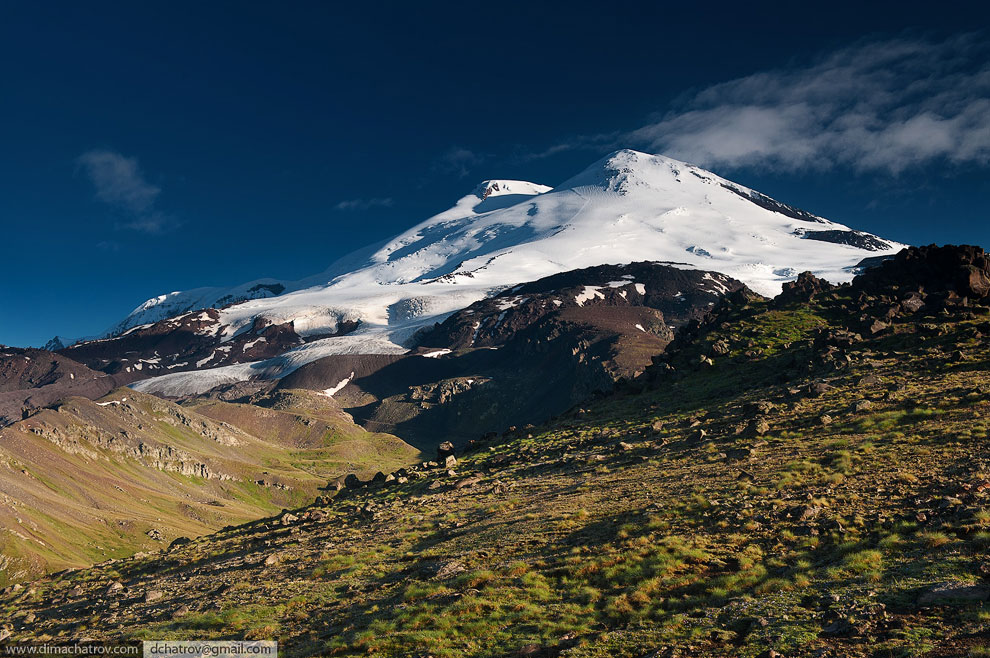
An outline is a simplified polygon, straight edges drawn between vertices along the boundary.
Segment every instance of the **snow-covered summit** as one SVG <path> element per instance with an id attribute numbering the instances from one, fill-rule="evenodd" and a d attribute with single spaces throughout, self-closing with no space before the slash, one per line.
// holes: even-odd
<path id="1" fill-rule="evenodd" d="M 149 300 L 118 326 L 124 328 L 153 321 L 168 314 L 243 300 L 222 310 L 217 331 L 225 337 L 249 329 L 258 317 L 277 323 L 290 322 L 303 337 L 332 333 L 344 321 L 361 323 L 358 330 L 345 338 L 326 338 L 299 347 L 304 352 L 333 353 L 336 343 L 371 352 L 397 351 L 415 331 L 506 287 L 577 268 L 642 261 L 667 261 L 688 268 L 722 272 L 769 296 L 780 292 L 781 284 L 806 270 L 831 281 L 849 281 L 861 259 L 897 252 L 902 245 L 861 233 L 777 201 L 697 167 L 669 158 L 624 149 L 608 155 L 554 189 L 533 183 L 508 180 L 487 180 L 448 210 L 430 218 L 386 242 L 345 257 L 318 276 L 292 283 L 264 280 L 230 289 L 200 289 Z"/>

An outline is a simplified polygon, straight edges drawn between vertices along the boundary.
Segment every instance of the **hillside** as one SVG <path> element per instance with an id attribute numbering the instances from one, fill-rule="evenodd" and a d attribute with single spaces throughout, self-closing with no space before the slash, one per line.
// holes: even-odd
<path id="1" fill-rule="evenodd" d="M 911 249 L 841 288 L 804 274 L 773 301 L 734 292 L 702 321 L 684 326 L 664 357 L 624 389 L 544 426 L 520 428 L 473 445 L 453 462 L 418 467 L 317 500 L 301 509 L 203 537 L 168 550 L 39 580 L 28 588 L 7 588 L 0 599 L 0 614 L 13 639 L 278 638 L 286 655 L 481 656 L 981 656 L 989 652 L 990 546 L 990 400 L 990 263 L 976 248 Z"/>
<path id="2" fill-rule="evenodd" d="M 373 473 L 376 469 L 403 466 L 416 459 L 417 451 L 393 436 L 365 432 L 328 399 L 305 391 L 284 391 L 246 406 L 212 401 L 184 407 L 126 389 L 118 389 L 97 402 L 74 396 L 0 430 L 0 583 L 7 584 L 53 570 L 83 566 L 169 545 L 176 537 L 202 535 L 229 524 L 245 522 L 312 499 L 328 481 L 350 472 Z"/>
<path id="3" fill-rule="evenodd" d="M 24 349 L 0 345 L 0 428 L 25 418 L 39 408 L 47 406 L 69 396 L 80 396 L 90 398 L 98 398 L 131 381 L 135 378 L 124 374 L 111 375 L 105 372 L 91 369 L 82 364 L 55 352 L 30 348 Z"/>

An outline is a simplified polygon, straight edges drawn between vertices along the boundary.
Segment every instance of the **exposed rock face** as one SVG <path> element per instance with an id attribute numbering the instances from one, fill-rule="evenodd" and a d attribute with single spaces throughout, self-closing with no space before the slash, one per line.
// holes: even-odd
<path id="1" fill-rule="evenodd" d="M 795 281 L 785 283 L 779 296 L 775 298 L 775 302 L 780 305 L 796 301 L 808 301 L 812 299 L 817 295 L 834 289 L 835 286 L 824 280 L 816 277 L 810 272 L 801 272 Z"/>
<path id="2" fill-rule="evenodd" d="M 39 408 L 44 407 L 70 396 L 78 396 L 94 399 L 105 395 L 118 386 L 127 382 L 127 378 L 94 371 L 84 365 L 62 355 L 45 350 L 16 348 L 0 346 L 0 427 L 26 418 Z"/>
<path id="3" fill-rule="evenodd" d="M 871 251 L 880 251 L 889 250 L 892 244 L 870 234 L 858 231 L 822 230 L 824 231 L 801 231 L 800 234 L 803 239 L 807 239 L 848 245 Z"/>
<path id="4" fill-rule="evenodd" d="M 954 294 L 971 299 L 981 299 L 990 295 L 990 261 L 981 247 L 968 245 L 950 245 L 942 246 L 930 245 L 921 247 L 909 247 L 854 279 L 852 287 L 869 292 L 880 292 L 896 288 L 904 292 L 915 291 L 943 296 Z"/>
<path id="5" fill-rule="evenodd" d="M 641 308 L 641 331 L 652 333 L 669 342 L 672 338 L 672 331 L 690 320 L 699 318 L 724 295 L 744 288 L 743 284 L 719 273 L 681 269 L 660 263 L 641 262 L 622 266 L 606 265 L 567 272 L 513 287 L 495 297 L 476 302 L 418 338 L 418 345 L 444 348 L 489 347 L 504 344 L 521 331 L 531 327 L 547 316 L 558 315 L 571 308 L 571 318 L 592 317 L 615 311 L 615 307 Z"/>
<path id="6" fill-rule="evenodd" d="M 22 422 L 22 428 L 53 443 L 66 453 L 81 455 L 91 460 L 107 459 L 104 451 L 123 457 L 133 459 L 158 470 L 209 479 L 228 480 L 230 476 L 205 463 L 178 447 L 160 442 L 143 433 L 142 429 L 161 422 L 177 427 L 182 427 L 226 446 L 234 446 L 241 443 L 235 430 L 194 417 L 178 407 L 149 398 L 151 409 L 147 411 L 123 398 L 101 404 L 114 406 L 114 422 L 94 417 L 90 408 L 71 403 Z M 120 420 L 126 421 L 126 430 Z"/>
<path id="7" fill-rule="evenodd" d="M 437 435 L 462 443 L 487 432 L 504 430 L 507 426 L 541 422 L 594 394 L 610 391 L 621 378 L 632 378 L 643 372 L 673 339 L 674 329 L 703 315 L 727 294 L 752 295 L 741 283 L 718 273 L 680 269 L 659 263 L 636 263 L 624 266 L 601 266 L 568 272 L 514 287 L 496 296 L 474 303 L 416 338 L 419 347 L 406 356 L 334 356 L 306 365 L 283 379 L 279 386 L 325 390 L 347 379 L 347 385 L 332 395 L 369 429 L 396 433 L 424 449 L 435 450 Z"/>
<path id="8" fill-rule="evenodd" d="M 257 318 L 249 330 L 233 336 L 225 335 L 227 327 L 220 322 L 220 311 L 212 308 L 182 315 L 152 324 L 135 327 L 113 338 L 79 343 L 63 349 L 61 353 L 100 371 L 125 376 L 131 381 L 157 375 L 261 360 L 273 357 L 310 340 L 327 337 L 323 335 L 303 337 L 296 332 L 292 323 L 274 324 L 263 318 Z M 327 335 L 343 335 L 354 330 L 358 324 L 353 322 L 342 322 L 336 333 Z"/>

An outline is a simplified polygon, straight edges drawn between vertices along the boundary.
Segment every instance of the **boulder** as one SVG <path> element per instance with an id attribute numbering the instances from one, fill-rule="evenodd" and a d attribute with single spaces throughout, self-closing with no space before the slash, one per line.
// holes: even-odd
<path id="1" fill-rule="evenodd" d="M 774 403 L 764 400 L 760 400 L 758 401 L 746 403 L 743 410 L 747 416 L 753 416 L 766 415 L 773 411 L 775 407 Z"/>
<path id="2" fill-rule="evenodd" d="M 455 451 L 453 443 L 449 441 L 441 442 L 437 448 L 438 462 L 443 462 L 449 456 L 454 455 Z"/>
<path id="3" fill-rule="evenodd" d="M 749 426 L 748 432 L 755 436 L 761 436 L 765 434 L 770 430 L 770 426 L 768 422 L 761 418 L 752 420 Z"/>
<path id="4" fill-rule="evenodd" d="M 888 324 L 879 320 L 874 320 L 870 326 L 868 330 L 872 335 L 876 335 L 886 330 L 889 326 Z"/>
<path id="5" fill-rule="evenodd" d="M 774 299 L 774 305 L 781 306 L 793 302 L 807 302 L 822 293 L 834 290 L 835 286 L 824 280 L 815 277 L 811 272 L 807 271 L 799 274 L 796 280 L 783 283 L 781 294 Z"/>
<path id="6" fill-rule="evenodd" d="M 830 391 L 833 387 L 823 382 L 815 382 L 809 385 L 808 390 L 809 395 L 813 397 L 819 397 Z"/>
<path id="7" fill-rule="evenodd" d="M 990 586 L 979 584 L 975 585 L 950 581 L 934 585 L 919 596 L 918 605 L 934 605 L 957 604 L 976 603 L 990 600 Z"/>

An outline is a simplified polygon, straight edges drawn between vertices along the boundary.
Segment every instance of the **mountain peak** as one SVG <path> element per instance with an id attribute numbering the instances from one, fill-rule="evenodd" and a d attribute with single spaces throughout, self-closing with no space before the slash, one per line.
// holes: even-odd
<path id="1" fill-rule="evenodd" d="M 670 183 L 680 182 L 679 178 L 682 172 L 690 171 L 701 177 L 719 178 L 717 176 L 695 166 L 663 155 L 656 155 L 625 148 L 613 152 L 599 159 L 575 176 L 561 184 L 556 189 L 567 189 L 585 187 L 599 187 L 611 192 L 623 194 L 636 187 L 647 187 L 657 190 L 667 190 Z"/>
<path id="2" fill-rule="evenodd" d="M 387 354 L 402 352 L 416 332 L 477 301 L 524 282 L 582 268 L 637 262 L 667 262 L 683 268 L 717 272 L 738 280 L 760 294 L 778 295 L 782 284 L 806 270 L 829 281 L 851 281 L 865 257 L 890 256 L 902 246 L 834 223 L 672 158 L 625 149 L 612 152 L 555 189 L 523 180 L 487 179 L 449 208 L 387 241 L 344 258 L 323 274 L 301 282 L 257 281 L 232 288 L 198 289 L 150 301 L 120 324 L 124 329 L 212 307 L 220 309 L 201 329 L 224 344 L 216 348 L 235 353 L 231 341 L 242 334 L 254 342 L 258 326 L 289 326 L 308 341 L 273 359 L 228 365 L 197 373 L 175 372 L 148 386 L 183 386 L 202 375 L 195 385 L 244 380 L 264 373 L 284 372 L 327 355 L 348 353 Z M 340 335 L 341 327 L 352 327 L 350 334 Z"/>

